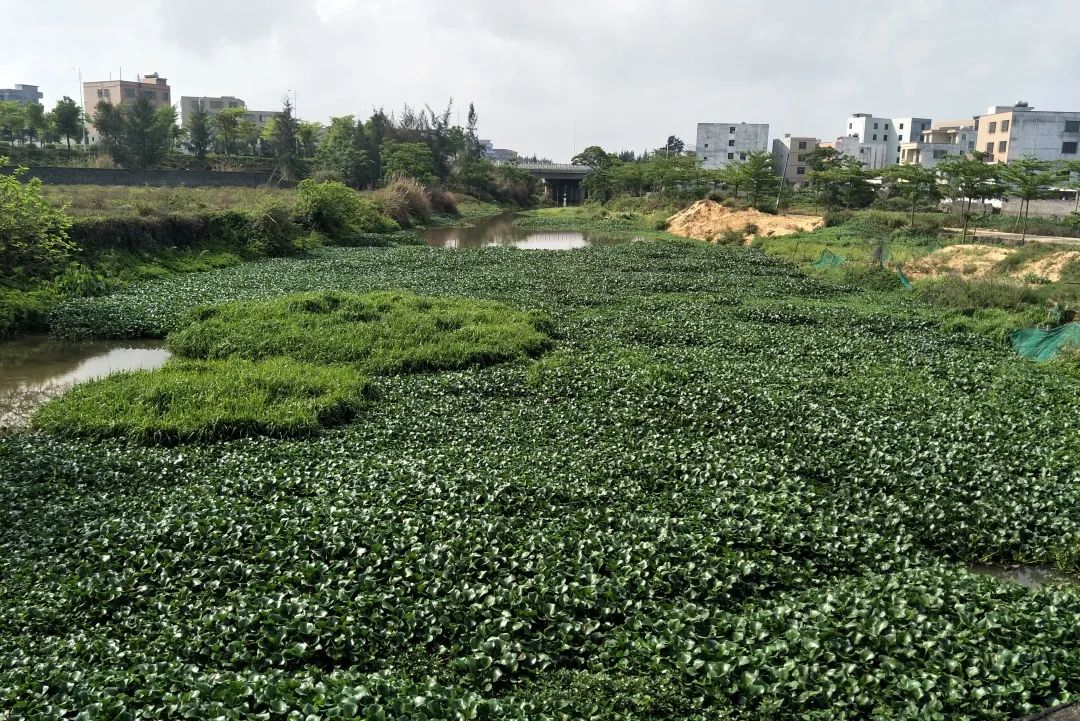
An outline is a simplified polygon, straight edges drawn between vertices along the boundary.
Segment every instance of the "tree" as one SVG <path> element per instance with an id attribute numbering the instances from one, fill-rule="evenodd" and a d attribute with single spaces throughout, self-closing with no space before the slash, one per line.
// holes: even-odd
<path id="1" fill-rule="evenodd" d="M 840 167 L 843 158 L 835 148 L 818 145 L 812 150 L 806 154 L 805 159 L 806 167 L 811 171 L 821 171 Z"/>
<path id="2" fill-rule="evenodd" d="M 1074 213 L 1080 214 L 1080 161 L 1064 161 L 1061 165 L 1062 174 L 1069 179 L 1067 186 L 1076 191 L 1076 204 L 1074 207 Z"/>
<path id="3" fill-rule="evenodd" d="M 98 134 L 99 146 L 104 153 L 115 160 L 123 152 L 125 121 L 121 109 L 110 102 L 103 100 L 96 106 L 95 113 L 91 121 Z"/>
<path id="4" fill-rule="evenodd" d="M 726 188 L 730 188 L 734 197 L 739 198 L 739 190 L 744 184 L 746 180 L 745 165 L 745 161 L 732 160 L 717 171 L 716 177 Z"/>
<path id="5" fill-rule="evenodd" d="M 906 164 L 888 167 L 882 173 L 883 178 L 893 181 L 895 190 L 910 204 L 911 215 L 909 227 L 914 227 L 916 211 L 920 203 L 933 203 L 940 199 L 941 195 L 937 173 L 932 170 L 918 165 Z"/>
<path id="6" fill-rule="evenodd" d="M 861 208 L 868 206 L 873 200 L 874 192 L 869 182 L 869 174 L 858 159 L 846 156 L 834 156 L 824 163 L 822 170 L 812 171 L 810 175 L 811 186 L 820 204 L 830 211 L 838 207 Z"/>
<path id="7" fill-rule="evenodd" d="M 671 155 L 681 155 L 685 149 L 685 145 L 684 141 L 674 135 L 668 137 L 665 147 L 666 154 Z"/>
<path id="8" fill-rule="evenodd" d="M 71 222 L 64 211 L 53 207 L 41 194 L 41 180 L 34 178 L 24 184 L 21 179 L 28 170 L 24 167 L 17 167 L 12 175 L 0 175 L 0 276 L 16 279 L 23 277 L 38 278 L 55 276 L 66 265 L 74 248 L 66 235 Z M 0 156 L 0 167 L 8 164 L 8 158 Z"/>
<path id="9" fill-rule="evenodd" d="M 766 151 L 756 151 L 749 153 L 742 169 L 748 200 L 751 206 L 757 207 L 761 205 L 762 201 L 773 197 L 778 191 L 781 178 L 774 173 L 772 167 L 772 154 Z"/>
<path id="10" fill-rule="evenodd" d="M 937 166 L 939 171 L 947 180 L 950 199 L 962 206 L 963 222 L 962 240 L 966 240 L 970 220 L 970 212 L 972 204 L 975 200 L 983 201 L 1002 196 L 1004 189 L 1000 175 L 1000 170 L 995 164 L 985 162 L 983 153 L 976 151 L 966 156 L 957 155 L 945 158 Z"/>
<path id="11" fill-rule="evenodd" d="M 298 121 L 297 126 L 297 136 L 299 143 L 302 148 L 304 157 L 309 158 L 313 157 L 317 148 L 319 137 L 323 130 L 322 124 L 317 122 Z"/>
<path id="12" fill-rule="evenodd" d="M 478 116 L 474 104 L 470 101 L 467 117 L 467 122 L 465 139 L 466 143 L 465 151 L 468 156 L 474 158 L 479 158 L 481 155 L 481 149 L 478 134 Z"/>
<path id="13" fill-rule="evenodd" d="M 118 107 L 104 100 L 98 104 L 93 123 L 98 132 L 101 148 L 119 165 L 130 168 L 148 168 L 160 162 L 168 153 L 176 136 L 176 111 L 171 105 L 155 109 L 146 97 L 139 97 L 133 105 Z"/>
<path id="14" fill-rule="evenodd" d="M 609 167 L 613 162 L 613 157 L 599 146 L 589 146 L 572 158 L 571 162 L 576 165 L 581 165 L 589 167 L 594 171 Z"/>
<path id="15" fill-rule="evenodd" d="M 214 115 L 212 119 L 212 126 L 217 144 L 218 151 L 223 152 L 227 159 L 233 150 L 239 132 L 240 124 L 245 112 L 244 108 L 228 108 Z"/>
<path id="16" fill-rule="evenodd" d="M 0 137 L 12 143 L 23 137 L 23 131 L 26 126 L 26 113 L 24 104 L 14 101 L 0 101 Z"/>
<path id="17" fill-rule="evenodd" d="M 236 136 L 239 147 L 245 149 L 252 155 L 259 155 L 259 144 L 260 140 L 263 136 L 263 132 L 256 123 L 243 117 L 240 121 L 237 127 Z"/>
<path id="18" fill-rule="evenodd" d="M 65 96 L 56 103 L 52 112 L 53 122 L 57 134 L 65 138 L 70 150 L 72 137 L 78 138 L 79 143 L 83 141 L 85 129 L 83 122 L 83 114 L 79 106 L 69 97 Z"/>
<path id="19" fill-rule="evenodd" d="M 387 140 L 382 149 L 381 154 L 383 161 L 383 181 L 390 180 L 400 175 L 413 178 L 426 185 L 434 184 L 435 180 L 434 158 L 430 148 L 422 143 L 397 143 Z"/>
<path id="20" fill-rule="evenodd" d="M 26 126 L 30 130 L 31 138 L 37 140 L 46 129 L 48 125 L 45 115 L 45 110 L 43 105 L 37 102 L 26 104 Z"/>
<path id="21" fill-rule="evenodd" d="M 200 161 L 205 159 L 212 140 L 211 122 L 209 114 L 201 101 L 196 100 L 188 122 L 188 148 Z"/>
<path id="22" fill-rule="evenodd" d="M 1017 216 L 1022 225 L 1022 243 L 1026 241 L 1026 233 L 1031 200 L 1039 198 L 1049 186 L 1062 177 L 1062 170 L 1054 168 L 1053 163 L 1029 157 L 1011 162 L 1001 168 L 1001 178 L 1006 184 L 1010 193 L 1021 200 L 1020 209 Z"/>
<path id="23" fill-rule="evenodd" d="M 298 142 L 298 120 L 294 117 L 291 103 L 287 97 L 283 103 L 283 109 L 274 119 L 272 141 L 275 160 L 275 170 L 283 180 L 292 181 L 298 178 L 302 173 Z"/>

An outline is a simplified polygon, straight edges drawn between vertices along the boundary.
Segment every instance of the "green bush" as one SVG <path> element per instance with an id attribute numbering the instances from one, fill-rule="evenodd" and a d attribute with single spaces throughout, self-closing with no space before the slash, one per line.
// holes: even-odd
<path id="1" fill-rule="evenodd" d="M 959 310 L 970 310 L 992 308 L 1012 311 L 1043 303 L 1043 298 L 1036 289 L 1022 284 L 996 280 L 972 280 L 951 276 L 938 277 L 919 282 L 917 289 L 920 296 L 931 303 L 947 308 Z"/>
<path id="2" fill-rule="evenodd" d="M 298 189 L 297 218 L 301 225 L 325 235 L 333 242 L 340 241 L 347 243 L 354 236 L 361 233 L 389 233 L 400 229 L 397 223 L 383 215 L 375 205 L 342 183 L 332 181 L 320 183 L 308 179 L 300 182 Z"/>
<path id="3" fill-rule="evenodd" d="M 5 288 L 0 284 L 0 340 L 9 338 L 21 333 L 45 332 L 48 328 L 50 315 L 60 300 L 60 296 L 53 287 L 46 286 L 31 290 Z"/>
<path id="4" fill-rule="evenodd" d="M 50 278 L 65 267 L 75 249 L 68 239 L 70 221 L 64 212 L 51 206 L 41 193 L 41 181 L 35 177 L 24 183 L 20 181 L 27 169 L 20 167 L 10 174 L 0 174 L 0 278 Z M 8 159 L 0 156 L 0 167 L 7 165 Z"/>
<path id="5" fill-rule="evenodd" d="M 288 209 L 279 204 L 268 204 L 253 212 L 249 224 L 249 247 L 259 256 L 281 256 L 290 255 L 308 247 L 301 244 L 303 233 Z"/>
<path id="6" fill-rule="evenodd" d="M 92 438 L 116 437 L 161 444 L 196 441 L 209 441 L 253 435 L 292 437 L 310 435 L 323 427 L 349 421 L 355 416 L 368 393 L 368 382 L 349 368 L 308 365 L 279 357 L 255 363 L 237 358 L 216 361 L 170 360 L 160 369 L 117 374 L 76 386 L 61 397 L 46 404 L 34 416 L 32 423 L 39 430 L 56 434 Z"/>
<path id="7" fill-rule="evenodd" d="M 432 214 L 431 192 L 422 184 L 410 177 L 396 176 L 384 187 L 379 190 L 376 196 L 383 213 L 393 219 L 403 227 L 426 223 Z"/>
<path id="8" fill-rule="evenodd" d="M 428 298 L 402 292 L 378 292 L 361 295 L 326 292 L 288 296 L 266 301 L 233 303 L 194 310 L 189 317 L 189 324 L 168 336 L 168 348 L 183 356 L 208 359 L 239 357 L 257 360 L 281 355 L 311 363 L 348 363 L 370 373 L 394 373 L 442 370 L 497 363 L 537 354 L 549 346 L 545 319 L 535 314 L 516 310 L 497 303 L 462 299 Z"/>

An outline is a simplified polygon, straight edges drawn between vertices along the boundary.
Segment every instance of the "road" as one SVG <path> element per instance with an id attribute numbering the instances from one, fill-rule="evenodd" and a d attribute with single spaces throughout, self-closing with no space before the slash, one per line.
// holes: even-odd
<path id="1" fill-rule="evenodd" d="M 1023 238 L 1022 234 L 979 228 L 973 240 L 986 239 L 991 239 L 1020 242 Z M 1071 237 L 1039 236 L 1028 234 L 1025 242 L 1048 243 L 1072 246 L 1080 246 L 1080 238 Z M 943 228 L 945 232 L 959 235 L 963 232 L 962 228 Z M 973 229 L 968 228 L 968 238 L 972 238 Z"/>

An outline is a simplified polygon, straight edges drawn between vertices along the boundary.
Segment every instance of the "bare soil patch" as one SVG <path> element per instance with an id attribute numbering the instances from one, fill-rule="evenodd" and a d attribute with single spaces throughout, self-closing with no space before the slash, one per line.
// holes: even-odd
<path id="1" fill-rule="evenodd" d="M 731 230 L 742 233 L 747 239 L 757 236 L 774 237 L 815 230 L 824 226 L 824 220 L 821 216 L 801 215 L 771 215 L 754 209 L 740 210 L 732 209 L 710 200 L 702 200 L 671 217 L 669 221 L 668 232 L 677 236 L 715 242 L 722 233 Z"/>

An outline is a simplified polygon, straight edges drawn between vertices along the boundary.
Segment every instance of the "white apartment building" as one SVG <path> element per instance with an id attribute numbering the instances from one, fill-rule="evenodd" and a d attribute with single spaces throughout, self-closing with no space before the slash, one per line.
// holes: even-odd
<path id="1" fill-rule="evenodd" d="M 866 148 L 864 152 L 850 152 L 854 157 L 875 157 L 880 164 L 866 166 L 872 169 L 877 169 L 900 163 L 903 143 L 921 139 L 922 132 L 931 129 L 932 119 L 915 117 L 893 118 L 879 117 L 864 113 L 856 113 L 848 118 L 846 137 L 856 137 L 860 143 L 869 145 L 883 142 L 885 149 L 883 157 L 879 148 Z M 844 144 L 851 148 L 850 142 Z"/>
<path id="2" fill-rule="evenodd" d="M 802 186 L 809 182 L 809 169 L 806 162 L 807 156 L 819 146 L 819 139 L 810 137 L 794 137 L 788 134 L 782 139 L 775 139 L 772 146 L 773 164 L 773 169 L 775 173 L 783 178 L 786 183 L 797 186 Z"/>
<path id="3" fill-rule="evenodd" d="M 893 156 L 892 147 L 887 141 L 875 141 L 863 142 L 857 136 L 838 137 L 833 146 L 839 154 L 857 158 L 866 169 L 874 170 L 881 169 L 893 164 L 890 160 Z"/>
<path id="4" fill-rule="evenodd" d="M 695 154 L 704 169 L 719 169 L 725 167 L 730 161 L 745 161 L 749 153 L 759 151 L 766 151 L 768 146 L 769 124 L 734 123 L 698 123 Z"/>
<path id="5" fill-rule="evenodd" d="M 956 121 L 942 121 L 933 125 L 931 129 L 923 132 L 919 141 L 901 143 L 901 163 L 921 165 L 926 168 L 932 168 L 947 157 L 966 154 L 976 149 L 978 132 L 974 120 L 960 120 Z"/>

